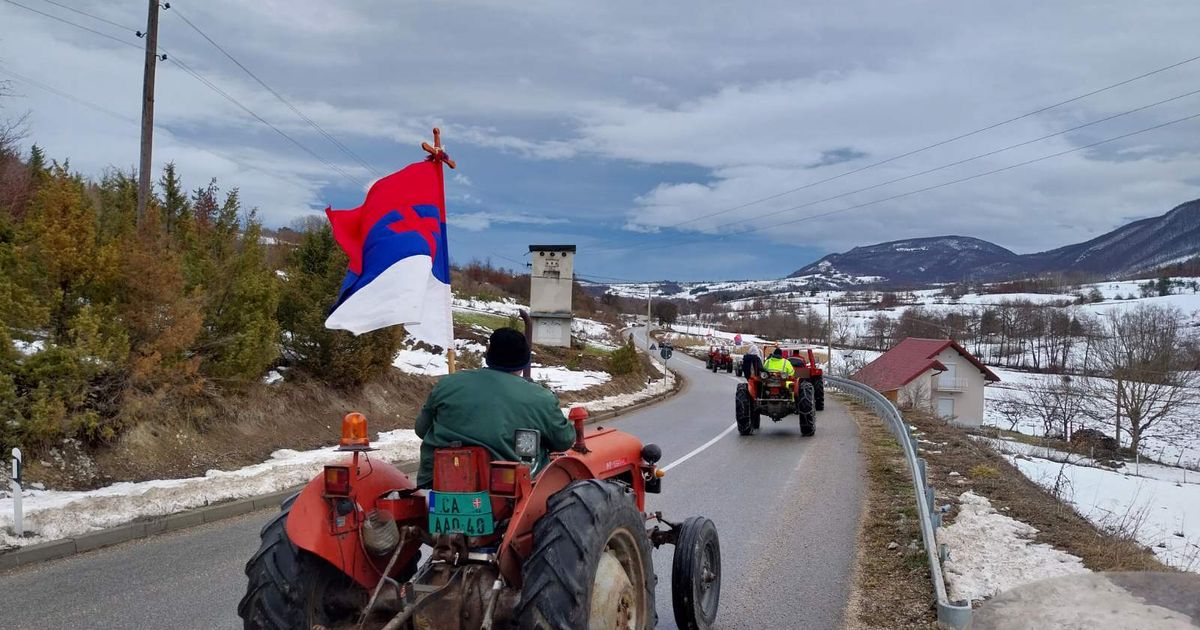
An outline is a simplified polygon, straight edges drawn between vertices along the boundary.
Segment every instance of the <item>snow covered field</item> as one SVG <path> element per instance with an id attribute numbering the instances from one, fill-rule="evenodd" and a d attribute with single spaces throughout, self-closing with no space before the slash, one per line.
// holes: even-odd
<path id="1" fill-rule="evenodd" d="M 316 476 L 325 464 L 343 459 L 345 455 L 329 447 L 310 451 L 278 450 L 266 462 L 231 471 L 210 470 L 203 477 L 119 483 L 91 491 L 59 491 L 27 489 L 22 493 L 25 529 L 33 535 L 21 538 L 10 535 L 13 525 L 13 500 L 6 489 L 0 496 L 0 549 L 66 538 L 144 518 L 167 515 L 224 501 L 268 494 L 301 485 Z M 419 456 L 420 440 L 411 429 L 380 432 L 371 445 L 379 449 L 369 455 L 393 462 L 412 461 Z"/>
<path id="2" fill-rule="evenodd" d="M 1182 481 L 1188 473 L 1166 466 L 1142 465 L 1135 471 L 1100 468 L 1081 458 L 1077 464 L 1021 454 L 1005 454 L 1006 458 L 1028 478 L 1049 489 L 1057 488 L 1061 498 L 1102 529 L 1132 536 L 1152 550 L 1158 558 L 1166 564 L 1183 570 L 1200 572 L 1200 474 L 1191 473 L 1194 480 Z"/>
<path id="3" fill-rule="evenodd" d="M 531 370 L 531 377 L 535 382 L 544 384 L 555 392 L 566 392 L 583 390 L 596 385 L 601 385 L 611 380 L 611 375 L 606 372 L 591 370 L 573 370 L 560 366 L 540 366 L 535 363 Z"/>

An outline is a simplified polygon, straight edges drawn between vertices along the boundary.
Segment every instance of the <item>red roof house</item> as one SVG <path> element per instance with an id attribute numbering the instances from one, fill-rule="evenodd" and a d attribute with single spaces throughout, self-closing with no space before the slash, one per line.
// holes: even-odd
<path id="1" fill-rule="evenodd" d="M 851 376 L 853 380 L 866 384 L 900 405 L 926 407 L 940 415 L 961 424 L 977 426 L 981 423 L 984 409 L 983 386 L 1001 379 L 984 364 L 951 339 L 907 338 Z"/>

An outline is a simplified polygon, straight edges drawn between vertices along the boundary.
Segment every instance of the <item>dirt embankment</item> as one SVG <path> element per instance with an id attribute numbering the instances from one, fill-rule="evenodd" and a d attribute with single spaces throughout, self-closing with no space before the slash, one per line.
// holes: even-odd
<path id="1" fill-rule="evenodd" d="M 86 489 L 120 481 L 199 476 L 211 469 L 233 469 L 264 461 L 277 449 L 307 450 L 329 445 L 338 440 L 342 415 L 353 410 L 366 414 L 372 432 L 412 427 L 419 408 L 435 382 L 433 378 L 406 374 L 392 370 L 354 391 L 338 390 L 300 377 L 273 385 L 254 385 L 244 391 L 199 399 L 160 401 L 144 414 L 154 418 L 133 426 L 110 446 L 87 451 L 74 443 L 65 443 L 26 463 L 28 479 L 56 489 Z"/>

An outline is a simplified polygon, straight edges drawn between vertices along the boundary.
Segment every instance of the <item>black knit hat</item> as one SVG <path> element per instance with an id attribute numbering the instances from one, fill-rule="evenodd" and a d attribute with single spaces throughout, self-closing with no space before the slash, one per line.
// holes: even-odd
<path id="1" fill-rule="evenodd" d="M 515 329 L 506 327 L 495 330 L 490 337 L 486 355 L 486 363 L 489 368 L 511 372 L 520 371 L 531 365 L 531 351 L 524 335 Z"/>
<path id="2" fill-rule="evenodd" d="M 780 348 L 776 347 L 773 351 L 771 355 L 773 357 L 777 358 L 781 358 L 782 356 L 782 351 Z"/>

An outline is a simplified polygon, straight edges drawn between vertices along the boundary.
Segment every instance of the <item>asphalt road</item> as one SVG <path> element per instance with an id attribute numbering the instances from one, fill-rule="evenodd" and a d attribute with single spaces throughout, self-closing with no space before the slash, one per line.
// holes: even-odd
<path id="1" fill-rule="evenodd" d="M 713 519 L 721 537 L 723 572 L 718 628 L 840 628 L 848 592 L 862 492 L 862 475 L 856 427 L 841 405 L 832 399 L 818 416 L 816 437 L 802 438 L 795 415 L 775 424 L 765 417 L 762 432 L 742 438 L 731 427 L 735 376 L 708 372 L 700 362 L 677 353 L 670 363 L 687 377 L 688 389 L 668 401 L 606 423 L 663 447 L 662 465 L 670 466 L 660 495 L 651 495 L 648 507 L 674 520 L 697 514 Z M 137 629 L 178 628 L 238 628 L 236 605 L 245 587 L 243 564 L 257 547 L 259 529 L 275 511 L 263 511 L 224 521 L 0 574 L 0 627 L 27 630 L 46 628 Z M 657 601 L 660 628 L 674 628 L 670 594 L 671 547 L 663 547 L 654 554 L 659 578 Z"/>

